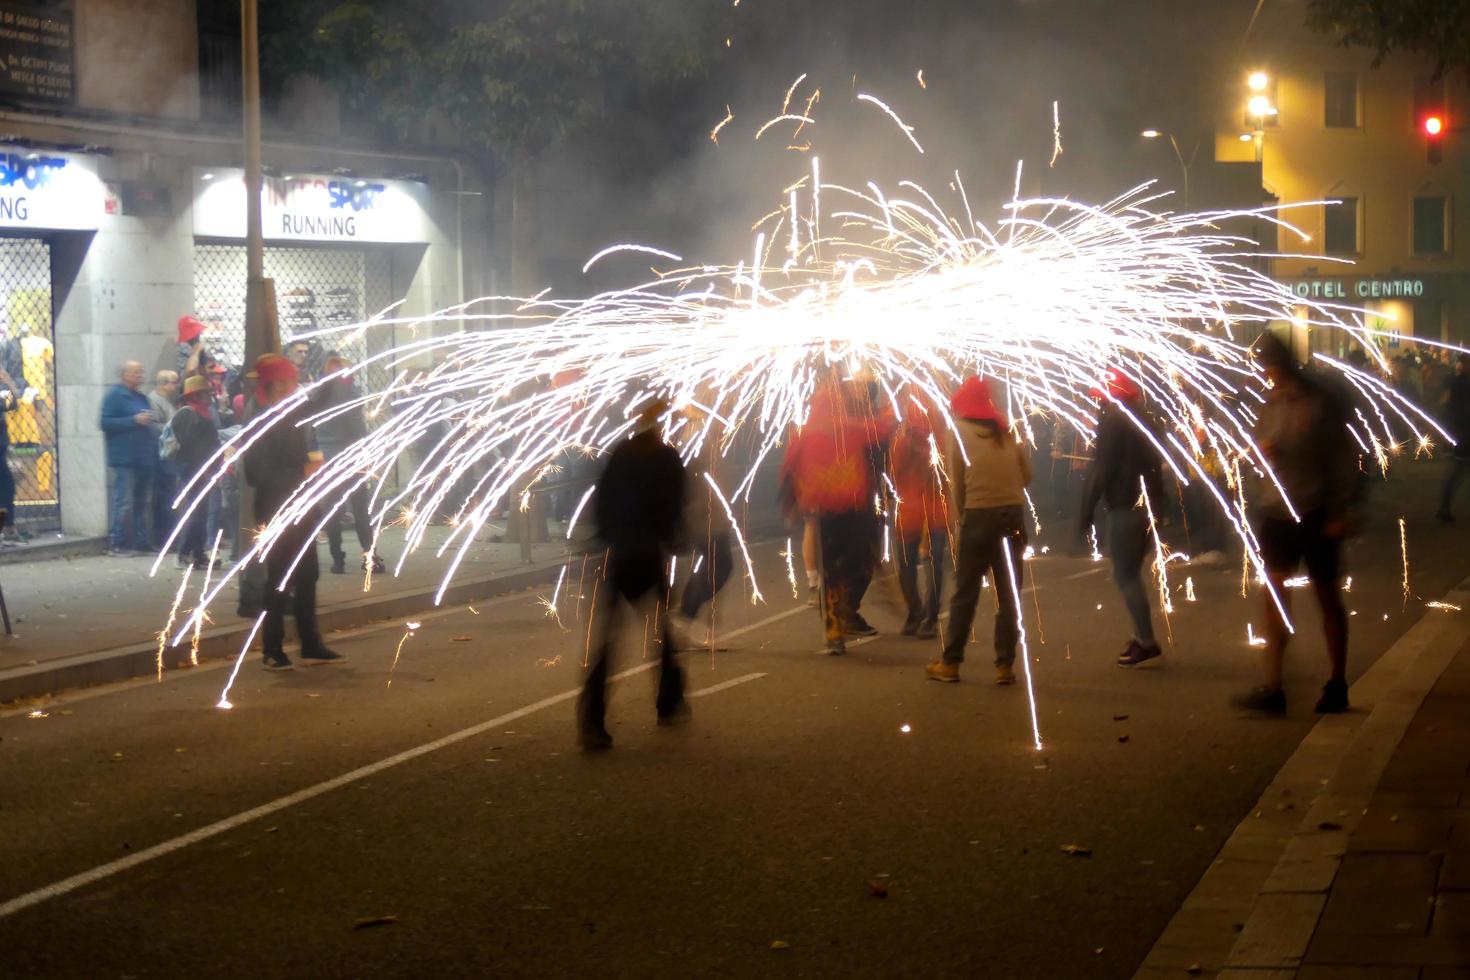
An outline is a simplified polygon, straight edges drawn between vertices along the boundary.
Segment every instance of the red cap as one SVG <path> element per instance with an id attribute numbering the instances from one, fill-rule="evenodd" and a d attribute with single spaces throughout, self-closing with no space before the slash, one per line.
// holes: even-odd
<path id="1" fill-rule="evenodd" d="M 1090 393 L 1094 398 L 1105 398 L 1104 387 L 1108 396 L 1117 401 L 1134 401 L 1142 397 L 1142 389 L 1133 379 L 1115 368 L 1109 368 L 1104 374 L 1101 387 L 1094 387 Z"/>
<path id="2" fill-rule="evenodd" d="M 179 343 L 190 343 L 201 335 L 206 328 L 205 324 L 190 314 L 179 317 L 177 325 L 177 334 Z"/>
<path id="3" fill-rule="evenodd" d="M 987 380 L 976 376 L 967 377 L 952 396 L 951 407 L 953 414 L 959 418 L 983 421 L 994 421 L 1000 428 L 1008 428 L 1008 422 L 1004 414 L 996 407 Z"/>
<path id="4" fill-rule="evenodd" d="M 262 387 L 279 381 L 290 380 L 297 378 L 298 372 L 296 365 L 280 354 L 268 353 L 257 359 L 254 365 L 254 369 L 258 382 Z"/>

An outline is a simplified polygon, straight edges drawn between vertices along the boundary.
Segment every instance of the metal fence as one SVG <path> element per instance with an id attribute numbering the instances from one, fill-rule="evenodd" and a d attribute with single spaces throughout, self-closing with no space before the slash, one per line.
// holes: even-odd
<path id="1" fill-rule="evenodd" d="M 14 521 L 18 531 L 25 535 L 60 531 L 59 481 L 53 325 L 52 320 L 52 277 L 50 247 L 43 239 L 0 238 L 0 315 L 3 319 L 3 337 L 0 341 L 0 386 L 15 407 L 3 415 L 10 444 L 8 463 L 16 488 Z"/>

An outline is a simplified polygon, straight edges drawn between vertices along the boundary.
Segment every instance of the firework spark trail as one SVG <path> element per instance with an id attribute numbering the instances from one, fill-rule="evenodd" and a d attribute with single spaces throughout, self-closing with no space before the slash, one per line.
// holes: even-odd
<path id="1" fill-rule="evenodd" d="M 233 708 L 233 704 L 228 700 L 228 695 L 238 675 L 241 666 L 264 620 L 266 613 L 262 612 L 257 617 L 238 654 L 226 683 L 222 690 L 220 698 L 215 707 L 222 710 L 229 710 Z"/>
<path id="2" fill-rule="evenodd" d="M 1410 595 L 1410 575 L 1407 551 L 1406 525 L 1405 518 L 1401 516 L 1398 521 L 1400 536 L 1402 568 L 1402 580 L 1403 608 L 1406 610 Z"/>
<path id="3" fill-rule="evenodd" d="M 405 626 L 405 632 L 396 646 L 393 660 L 390 666 L 389 678 L 385 689 L 391 688 L 402 650 L 407 640 L 415 635 L 417 630 L 421 627 L 421 623 L 416 621 L 406 621 Z"/>
<path id="4" fill-rule="evenodd" d="M 161 681 L 164 671 L 165 649 L 168 644 L 169 635 L 175 621 L 186 590 L 193 567 L 191 564 L 185 567 L 178 589 L 171 605 L 167 620 L 164 626 L 157 635 L 158 643 L 156 655 L 156 669 L 157 679 Z"/>
<path id="5" fill-rule="evenodd" d="M 1154 559 L 1153 563 L 1160 602 L 1160 608 L 1165 620 L 1166 629 L 1172 643 L 1172 628 L 1169 616 L 1174 611 L 1167 574 L 1168 555 L 1158 531 L 1158 524 L 1149 497 L 1146 478 L 1140 478 L 1141 494 L 1140 501 L 1143 505 L 1148 519 L 1148 531 L 1154 542 Z"/>
<path id="6" fill-rule="evenodd" d="M 1042 737 L 1039 728 L 1038 711 L 1034 688 L 1031 666 L 1031 661 L 1022 614 L 1022 605 L 1009 538 L 1002 540 L 1002 552 L 1004 557 L 1017 619 L 1018 643 L 1029 707 L 1034 743 L 1038 752 L 1043 750 Z"/>
<path id="7" fill-rule="evenodd" d="M 788 577 L 792 592 L 792 599 L 798 599 L 800 595 L 798 588 L 792 548 L 792 538 L 788 537 L 786 540 L 786 549 L 781 553 L 785 561 Z"/>
<path id="8" fill-rule="evenodd" d="M 210 554 L 209 563 L 206 567 L 204 579 L 200 594 L 201 598 L 209 594 L 212 574 L 218 560 L 219 549 L 224 531 L 221 527 L 217 532 Z M 198 659 L 203 625 L 205 616 L 196 617 L 191 644 L 190 663 L 191 667 L 198 666 Z"/>

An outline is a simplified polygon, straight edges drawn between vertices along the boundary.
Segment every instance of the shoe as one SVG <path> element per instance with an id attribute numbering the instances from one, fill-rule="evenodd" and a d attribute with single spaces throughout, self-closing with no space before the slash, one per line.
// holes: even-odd
<path id="1" fill-rule="evenodd" d="M 182 556 L 179 556 L 176 561 L 176 567 L 181 570 L 194 565 L 193 561 Z"/>
<path id="2" fill-rule="evenodd" d="M 657 724 L 662 727 L 674 727 L 688 720 L 692 715 L 692 711 L 687 702 L 681 699 L 672 709 L 658 713 Z"/>
<path id="3" fill-rule="evenodd" d="M 846 626 L 846 632 L 851 635 L 862 637 L 877 636 L 879 631 L 864 619 L 861 615 L 854 613 Z"/>
<path id="4" fill-rule="evenodd" d="M 1315 706 L 1315 712 L 1319 714 L 1332 714 L 1343 713 L 1349 710 L 1348 689 L 1345 680 L 1330 680 L 1323 688 L 1322 694 Z"/>
<path id="5" fill-rule="evenodd" d="M 341 575 L 345 573 L 345 557 L 334 557 L 330 569 L 331 574 Z"/>
<path id="6" fill-rule="evenodd" d="M 900 631 L 900 635 L 905 636 L 915 636 L 919 628 L 919 624 L 916 620 L 910 619 L 906 620 Z"/>
<path id="7" fill-rule="evenodd" d="M 830 656 L 841 656 L 846 654 L 846 650 L 845 641 L 841 639 L 827 641 L 825 649 L 825 653 Z"/>
<path id="8" fill-rule="evenodd" d="M 1216 549 L 1207 551 L 1193 559 L 1190 564 L 1207 567 L 1213 567 L 1226 564 L 1229 560 L 1227 555 L 1222 551 Z"/>
<path id="9" fill-rule="evenodd" d="M 1161 656 L 1163 651 L 1157 644 L 1150 646 L 1145 646 L 1136 640 L 1132 640 L 1123 653 L 1119 655 L 1116 661 L 1117 666 L 1125 668 L 1133 667 Z"/>
<path id="10" fill-rule="evenodd" d="M 1008 664 L 996 665 L 996 674 L 994 683 L 998 686 L 1006 686 L 1013 685 L 1016 679 L 1013 666 Z"/>
<path id="11" fill-rule="evenodd" d="M 132 557 L 132 552 L 127 549 L 121 548 L 113 548 L 109 547 L 102 552 L 104 556 L 124 558 Z"/>
<path id="12" fill-rule="evenodd" d="M 373 555 L 370 560 L 368 555 L 364 554 L 362 561 L 362 566 L 365 571 L 370 567 L 374 574 L 384 573 L 386 570 L 386 565 L 383 558 L 377 555 Z"/>
<path id="13" fill-rule="evenodd" d="M 265 669 L 271 671 L 286 671 L 294 669 L 294 665 L 284 653 L 277 653 L 275 654 L 264 654 L 262 664 Z"/>
<path id="14" fill-rule="evenodd" d="M 1286 712 L 1286 701 L 1283 690 L 1258 687 L 1247 693 L 1233 698 L 1232 703 L 1235 707 L 1245 710 L 1273 716 L 1284 716 Z"/>
<path id="15" fill-rule="evenodd" d="M 1455 518 L 1449 511 L 1441 510 L 1436 513 L 1436 519 L 1444 523 L 1455 523 Z"/>
<path id="16" fill-rule="evenodd" d="M 937 638 L 938 632 L 937 623 L 923 623 L 918 626 L 912 635 L 917 639 L 924 640 Z"/>
<path id="17" fill-rule="evenodd" d="M 816 608 L 819 604 L 818 588 L 815 586 L 810 586 L 808 590 L 807 606 L 811 608 Z"/>
<path id="18" fill-rule="evenodd" d="M 955 683 L 959 681 L 959 664 L 951 664 L 939 659 L 926 665 L 926 674 L 929 679 L 947 683 Z"/>
<path id="19" fill-rule="evenodd" d="M 589 727 L 579 729 L 578 738 L 579 747 L 585 752 L 595 752 L 609 750 L 613 745 L 613 739 L 603 726 L 593 728 Z"/>
<path id="20" fill-rule="evenodd" d="M 341 663 L 348 659 L 346 655 L 322 647 L 310 652 L 302 651 L 301 660 L 314 664 Z"/>

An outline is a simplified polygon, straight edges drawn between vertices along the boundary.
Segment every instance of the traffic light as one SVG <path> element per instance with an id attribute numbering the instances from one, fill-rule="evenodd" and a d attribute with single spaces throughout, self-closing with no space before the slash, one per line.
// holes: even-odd
<path id="1" fill-rule="evenodd" d="M 1426 140 L 1427 162 L 1435 166 L 1441 162 L 1446 121 L 1442 112 L 1430 112 L 1423 116 L 1421 123 L 1421 128 Z"/>

